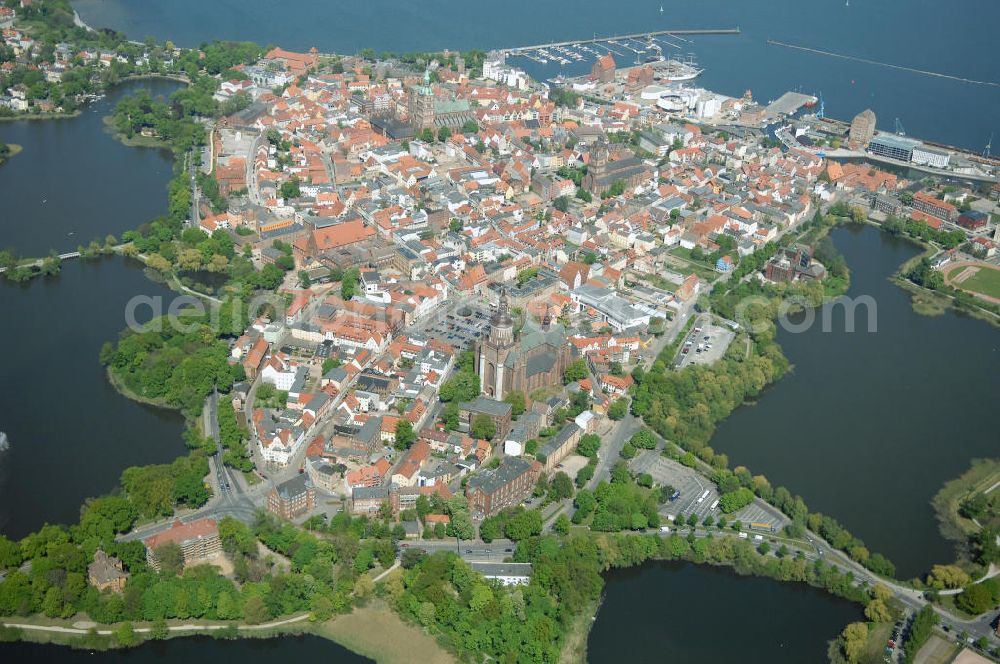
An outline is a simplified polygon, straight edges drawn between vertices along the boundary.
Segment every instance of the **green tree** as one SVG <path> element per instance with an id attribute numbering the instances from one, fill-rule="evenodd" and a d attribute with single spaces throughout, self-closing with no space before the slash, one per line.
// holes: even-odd
<path id="1" fill-rule="evenodd" d="M 564 382 L 568 383 L 581 380 L 587 377 L 588 373 L 586 362 L 583 358 L 579 358 L 570 363 L 567 367 L 564 373 Z"/>
<path id="2" fill-rule="evenodd" d="M 471 435 L 476 438 L 486 440 L 492 440 L 496 434 L 496 427 L 493 419 L 489 416 L 485 414 L 478 414 L 473 418 L 470 429 Z"/>
<path id="3" fill-rule="evenodd" d="M 573 497 L 574 490 L 572 481 L 565 472 L 559 471 L 552 478 L 549 484 L 548 497 L 552 500 L 557 501 Z"/>
<path id="4" fill-rule="evenodd" d="M 262 623 L 267 619 L 268 615 L 267 607 L 263 599 L 258 595 L 251 595 L 246 601 L 244 607 L 244 619 L 247 624 L 253 625 Z"/>
<path id="5" fill-rule="evenodd" d="M 517 418 L 525 411 L 525 398 L 523 392 L 517 391 L 512 391 L 505 396 L 504 401 L 512 406 L 512 417 Z"/>
<path id="6" fill-rule="evenodd" d="M 985 584 L 973 584 L 966 587 L 962 593 L 956 599 L 956 603 L 960 608 L 968 613 L 976 615 L 982 614 L 995 606 L 997 599 Z"/>
<path id="7" fill-rule="evenodd" d="M 868 627 L 866 623 L 860 622 L 855 622 L 846 626 L 843 631 L 839 640 L 843 654 L 846 660 L 851 663 L 858 662 L 863 652 L 868 635 Z"/>
<path id="8" fill-rule="evenodd" d="M 157 547 L 154 553 L 162 572 L 169 575 L 177 575 L 183 570 L 184 564 L 184 560 L 183 553 L 180 546 L 176 542 L 168 541 Z"/>
<path id="9" fill-rule="evenodd" d="M 569 531 L 570 525 L 570 521 L 565 514 L 560 514 L 557 518 L 552 527 L 555 532 L 561 535 L 566 535 Z"/>
<path id="10" fill-rule="evenodd" d="M 395 432 L 395 447 L 401 450 L 405 450 L 410 448 L 416 439 L 416 435 L 413 430 L 412 423 L 406 419 L 399 419 L 396 425 Z"/>
<path id="11" fill-rule="evenodd" d="M 135 633 L 131 622 L 124 622 L 116 628 L 114 634 L 115 640 L 120 646 L 127 647 L 134 645 L 137 641 L 137 637 Z"/>

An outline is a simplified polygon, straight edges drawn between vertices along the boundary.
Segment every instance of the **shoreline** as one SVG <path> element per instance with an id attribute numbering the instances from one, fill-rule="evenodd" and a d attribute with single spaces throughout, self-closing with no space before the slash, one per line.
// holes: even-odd
<path id="1" fill-rule="evenodd" d="M 163 149 L 170 150 L 170 144 L 157 137 L 137 135 L 132 137 L 127 136 L 115 127 L 113 115 L 106 115 L 101 119 L 106 133 L 120 143 L 128 147 L 132 147 L 154 149 Z"/>
<path id="2" fill-rule="evenodd" d="M 180 409 L 173 406 L 161 399 L 153 399 L 137 394 L 123 384 L 113 372 L 111 367 L 105 367 L 105 374 L 108 381 L 118 394 L 135 402 L 165 410 L 180 412 Z"/>
<path id="3" fill-rule="evenodd" d="M 313 621 L 311 613 L 303 613 L 257 625 L 235 622 L 176 620 L 168 621 L 166 638 L 153 637 L 154 622 L 132 623 L 136 641 L 130 644 L 118 644 L 114 639 L 117 630 L 124 622 L 98 625 L 89 621 L 76 621 L 67 625 L 29 622 L 32 618 L 15 621 L 0 621 L 0 627 L 11 640 L 83 650 L 106 652 L 115 651 L 124 652 L 153 642 L 196 637 L 207 637 L 223 640 L 252 639 L 270 639 L 308 635 L 332 642 L 355 654 L 372 659 L 382 664 L 408 664 L 416 653 L 425 664 L 450 664 L 458 661 L 454 654 L 441 647 L 432 635 L 421 628 L 407 622 L 382 599 L 374 599 L 361 606 L 354 607 L 350 613 L 338 614 L 323 622 Z M 381 645 L 387 636 L 398 644 L 396 648 L 375 647 L 376 642 Z M 55 619 L 42 618 L 46 623 L 57 623 Z M 98 643 L 88 642 L 96 636 Z"/>
<path id="4" fill-rule="evenodd" d="M 23 146 L 19 144 L 0 143 L 0 145 L 4 145 L 7 149 L 7 153 L 0 157 L 0 165 L 7 163 L 12 158 L 23 152 Z"/>

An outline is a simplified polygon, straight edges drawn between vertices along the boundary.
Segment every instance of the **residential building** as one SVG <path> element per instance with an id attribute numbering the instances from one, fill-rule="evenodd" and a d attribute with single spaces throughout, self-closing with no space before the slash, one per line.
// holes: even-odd
<path id="1" fill-rule="evenodd" d="M 268 511 L 284 519 L 292 519 L 316 508 L 315 490 L 307 475 L 301 474 L 278 485 L 268 493 Z"/>
<path id="2" fill-rule="evenodd" d="M 471 426 L 476 417 L 484 415 L 490 418 L 493 422 L 497 438 L 504 438 L 509 430 L 512 418 L 512 408 L 511 404 L 482 396 L 478 396 L 474 401 L 459 403 L 459 414 L 460 422 L 468 426 L 471 431 Z"/>
<path id="3" fill-rule="evenodd" d="M 542 463 L 546 472 L 551 472 L 574 450 L 582 435 L 583 431 L 576 423 L 572 422 L 567 424 L 543 445 L 538 448 L 537 453 L 539 462 Z"/>
<path id="4" fill-rule="evenodd" d="M 88 582 L 99 591 L 110 590 L 114 592 L 120 592 L 124 590 L 125 585 L 129 578 L 129 574 L 124 571 L 122 561 L 115 557 L 107 555 L 102 549 L 96 549 L 92 563 L 88 567 Z"/>
<path id="5" fill-rule="evenodd" d="M 503 509 L 520 504 L 529 496 L 533 489 L 541 466 L 536 461 L 515 457 L 506 457 L 498 468 L 483 470 L 470 477 L 466 487 L 466 493 L 471 511 L 477 516 L 486 517 L 493 516 Z"/>
<path id="6" fill-rule="evenodd" d="M 184 564 L 188 565 L 206 560 L 215 556 L 221 552 L 221 543 L 216 521 L 212 519 L 199 519 L 185 524 L 179 519 L 175 519 L 169 529 L 149 537 L 143 540 L 146 550 L 147 563 L 158 572 L 160 568 L 160 562 L 157 558 L 157 551 L 160 547 L 169 542 L 176 543 L 182 551 Z"/>
<path id="7" fill-rule="evenodd" d="M 353 514 L 365 514 L 369 515 L 378 513 L 383 503 L 389 503 L 389 486 L 376 486 L 374 487 L 356 487 L 352 489 L 350 509 Z"/>
<path id="8" fill-rule="evenodd" d="M 955 220 L 958 214 L 957 208 L 950 203 L 939 199 L 932 195 L 925 192 L 918 192 L 913 196 L 912 208 L 918 211 L 944 221 L 951 221 Z"/>

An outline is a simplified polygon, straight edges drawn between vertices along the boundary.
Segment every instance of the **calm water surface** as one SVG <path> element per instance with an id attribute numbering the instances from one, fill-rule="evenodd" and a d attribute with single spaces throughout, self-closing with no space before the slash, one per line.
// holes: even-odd
<path id="1" fill-rule="evenodd" d="M 995 27 L 1000 19 L 1000 4 L 992 0 L 956 0 L 945 5 L 937 0 L 856 0 L 846 7 L 844 0 L 705 0 L 694 2 L 639 0 L 611 4 L 598 0 L 580 0 L 572 3 L 511 0 L 500 5 L 447 0 L 428 3 L 385 0 L 195 0 L 74 0 L 73 4 L 89 24 L 122 30 L 135 40 L 150 35 L 190 47 L 212 39 L 250 40 L 304 50 L 314 46 L 325 52 L 353 53 L 365 48 L 398 52 L 428 50 L 508 47 L 613 34 L 684 28 L 741 28 L 739 36 L 697 37 L 690 41 L 670 40 L 682 48 L 671 53 L 693 53 L 706 70 L 698 84 L 737 97 L 750 88 L 757 99 L 765 102 L 793 89 L 824 96 L 829 116 L 849 119 L 869 105 L 877 114 L 880 128 L 892 130 L 897 116 L 909 134 L 981 150 L 992 131 L 1000 135 L 1000 89 L 927 76 L 768 45 L 770 39 L 978 80 L 1000 81 L 995 50 Z M 561 69 L 558 65 L 541 67 L 521 57 L 518 64 L 543 80 L 561 73 L 578 74 L 590 68 L 590 61 Z"/>
<path id="2" fill-rule="evenodd" d="M 733 465 L 741 464 L 802 496 L 811 509 L 832 515 L 868 544 L 869 548 L 889 556 L 902 579 L 915 576 L 955 557 L 951 545 L 941 537 L 929 502 L 944 482 L 961 474 L 973 458 L 995 456 L 1000 452 L 1000 413 L 994 404 L 1000 391 L 1000 333 L 987 323 L 949 312 L 937 317 L 920 316 L 912 310 L 909 293 L 887 280 L 898 266 L 919 251 L 914 245 L 869 227 L 834 229 L 832 237 L 851 270 L 850 297 L 871 296 L 877 306 L 877 333 L 869 333 L 863 306 L 857 310 L 855 333 L 845 332 L 843 307 L 829 319 L 831 332 L 824 332 L 820 321 L 801 334 L 779 330 L 778 340 L 795 371 L 765 391 L 755 406 L 742 408 L 721 423 L 710 445 L 727 454 Z"/>
<path id="3" fill-rule="evenodd" d="M 25 150 L 0 167 L 0 197 L 4 211 L 0 218 L 0 247 L 14 249 L 23 256 L 41 256 L 54 249 L 60 253 L 71 251 L 95 238 L 103 240 L 107 234 L 119 235 L 165 212 L 166 206 L 166 184 L 172 174 L 172 159 L 168 150 L 127 147 L 107 132 L 103 119 L 112 113 L 118 100 L 132 91 L 145 87 L 155 96 L 167 96 L 180 86 L 174 81 L 150 79 L 117 87 L 105 98 L 84 108 L 80 116 L 65 119 L 0 122 L 0 141 L 22 145 Z"/>
<path id="4" fill-rule="evenodd" d="M 827 642 L 836 637 L 846 624 L 862 618 L 860 606 L 802 584 L 783 583 L 769 579 L 737 576 L 728 570 L 677 562 L 648 564 L 638 568 L 612 571 L 606 577 L 605 595 L 587 644 L 588 661 L 594 664 L 616 664 L 620 662 L 742 662 L 747 664 L 808 663 L 826 662 Z"/>
<path id="5" fill-rule="evenodd" d="M 12 449 L 0 453 L 0 533 L 17 539 L 49 522 L 75 523 L 83 499 L 113 490 L 124 467 L 171 460 L 184 452 L 181 415 L 133 402 L 118 394 L 107 381 L 97 356 L 103 343 L 115 340 L 125 325 L 125 304 L 137 294 L 172 298 L 171 291 L 146 279 L 141 268 L 118 257 L 91 262 L 66 261 L 59 276 L 17 285 L 0 280 L 0 309 L 3 313 L 0 340 L 6 355 L 0 375 L 0 429 L 8 434 Z M 171 157 L 166 151 L 125 147 L 104 132 L 102 117 L 112 111 L 117 98 L 141 86 L 164 96 L 178 87 L 173 82 L 146 81 L 121 87 L 76 118 L 48 121 L 0 123 L 0 140 L 24 145 L 24 151 L 0 168 L 0 196 L 6 213 L 0 216 L 0 247 L 14 247 L 24 255 L 40 255 L 52 248 L 65 251 L 109 233 L 117 235 L 163 212 L 166 206 L 166 185 L 171 175 Z"/>
<path id="6" fill-rule="evenodd" d="M 78 664 L 99 662 L 126 662 L 130 664 L 181 662 L 188 664 L 217 664 L 222 661 L 238 661 L 244 664 L 272 664 L 277 661 L 320 662 L 327 664 L 361 664 L 374 661 L 352 652 L 333 642 L 314 636 L 287 637 L 276 639 L 217 640 L 206 637 L 194 637 L 147 643 L 131 650 L 94 653 L 83 650 L 72 650 L 61 646 L 24 643 L 0 644 L 0 655 L 6 662 L 59 662 L 63 664 Z"/>

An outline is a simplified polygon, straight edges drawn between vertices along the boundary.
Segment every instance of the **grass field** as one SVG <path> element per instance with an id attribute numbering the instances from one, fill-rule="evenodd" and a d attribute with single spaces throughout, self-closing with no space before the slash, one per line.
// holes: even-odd
<path id="1" fill-rule="evenodd" d="M 980 459 L 974 461 L 969 469 L 959 477 L 946 483 L 933 499 L 932 502 L 944 536 L 949 539 L 962 541 L 969 535 L 979 531 L 979 526 L 957 513 L 962 501 L 977 494 L 983 494 L 1000 481 L 1000 461 L 992 459 Z M 991 504 L 995 494 L 1000 497 L 1000 486 L 989 491 L 988 500 Z M 992 513 L 992 519 L 987 518 L 987 523 L 998 517 Z M 988 525 L 981 522 L 980 525 Z"/>
<path id="2" fill-rule="evenodd" d="M 419 662 L 423 664 L 444 664 L 456 661 L 452 655 L 439 646 L 435 639 L 417 627 L 406 623 L 383 602 L 375 600 L 364 607 L 355 608 L 350 614 L 337 617 L 321 625 L 314 626 L 311 631 L 341 644 L 353 651 L 373 659 L 381 664 L 401 664 L 409 662 Z"/>
<path id="3" fill-rule="evenodd" d="M 1000 270 L 996 269 L 983 267 L 970 277 L 964 280 L 959 286 L 963 289 L 973 291 L 994 298 L 1000 299 Z"/>
<path id="4" fill-rule="evenodd" d="M 919 651 L 914 659 L 915 664 L 946 664 L 951 661 L 957 649 L 956 645 L 949 642 L 934 633 Z"/>
<path id="5" fill-rule="evenodd" d="M 577 616 L 569 626 L 560 659 L 558 664 L 583 664 L 587 661 L 586 654 L 587 642 L 599 604 L 598 602 L 593 602 Z"/>

